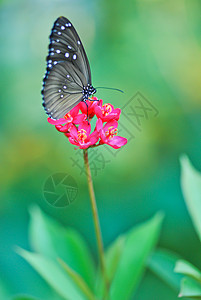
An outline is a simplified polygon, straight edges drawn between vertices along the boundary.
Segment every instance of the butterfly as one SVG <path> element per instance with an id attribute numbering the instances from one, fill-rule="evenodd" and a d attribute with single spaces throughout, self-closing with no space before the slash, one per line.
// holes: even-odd
<path id="1" fill-rule="evenodd" d="M 96 91 L 91 82 L 91 72 L 89 62 L 82 43 L 72 23 L 66 18 L 62 16 L 56 20 L 51 31 L 50 37 L 49 52 L 47 58 L 47 67 L 43 82 L 43 87 L 41 92 L 43 97 L 43 105 L 45 110 L 49 117 L 56 120 L 63 117 L 73 108 L 82 101 L 86 102 Z"/>

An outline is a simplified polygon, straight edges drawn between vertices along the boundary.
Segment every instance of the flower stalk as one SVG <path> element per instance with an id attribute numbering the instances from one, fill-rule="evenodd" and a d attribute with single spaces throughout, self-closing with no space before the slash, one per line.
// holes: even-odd
<path id="1" fill-rule="evenodd" d="M 83 149 L 84 161 L 87 177 L 91 205 L 94 225 L 97 244 L 100 267 L 104 288 L 103 300 L 108 299 L 109 295 L 110 282 L 107 276 L 104 257 L 104 250 L 96 202 L 92 179 L 87 152 L 88 148 L 94 148 L 106 144 L 115 149 L 119 149 L 127 143 L 127 139 L 117 135 L 118 131 L 118 122 L 121 112 L 121 108 L 116 108 L 110 103 L 103 104 L 103 100 L 93 97 L 85 101 L 82 101 L 68 112 L 60 119 L 53 119 L 49 117 L 47 120 L 50 124 L 54 125 L 56 129 L 67 137 L 70 143 L 80 149 Z M 91 121 L 93 117 L 97 118 L 95 127 L 91 129 Z"/>
<path id="2" fill-rule="evenodd" d="M 84 161 L 86 172 L 88 184 L 89 193 L 90 197 L 90 201 L 92 209 L 93 220 L 94 224 L 95 232 L 97 243 L 98 252 L 99 260 L 102 276 L 104 281 L 106 294 L 108 294 L 109 290 L 109 283 L 107 277 L 105 265 L 104 254 L 104 250 L 100 225 L 98 214 L 94 190 L 90 167 L 89 164 L 88 153 L 87 148 L 83 150 L 84 157 Z"/>

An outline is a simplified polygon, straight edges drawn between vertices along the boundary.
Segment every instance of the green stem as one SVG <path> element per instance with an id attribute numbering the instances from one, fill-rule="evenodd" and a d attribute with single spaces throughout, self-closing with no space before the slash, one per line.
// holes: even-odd
<path id="1" fill-rule="evenodd" d="M 101 271 L 105 285 L 106 294 L 108 294 L 109 290 L 109 284 L 106 273 L 104 257 L 104 251 L 101 232 L 100 225 L 97 208 L 93 184 L 90 167 L 89 165 L 88 154 L 87 149 L 84 149 L 83 152 L 84 156 L 84 160 L 87 177 L 89 191 L 90 199 L 92 210 L 94 224 L 98 250 L 99 259 Z"/>

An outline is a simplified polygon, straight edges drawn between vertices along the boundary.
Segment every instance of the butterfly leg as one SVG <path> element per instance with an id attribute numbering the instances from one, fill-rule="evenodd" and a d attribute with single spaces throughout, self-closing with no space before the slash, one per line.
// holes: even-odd
<path id="1" fill-rule="evenodd" d="M 93 102 L 98 101 L 99 102 L 98 98 L 97 100 L 89 98 L 88 100 Z"/>
<path id="2" fill-rule="evenodd" d="M 97 99 L 97 100 L 89 98 L 88 100 L 93 102 L 97 101 L 98 102 L 101 101 Z"/>
<path id="3" fill-rule="evenodd" d="M 85 103 L 87 107 L 87 119 L 89 125 L 89 120 L 88 109 L 88 105 L 86 101 L 87 100 L 83 100 L 84 104 Z"/>

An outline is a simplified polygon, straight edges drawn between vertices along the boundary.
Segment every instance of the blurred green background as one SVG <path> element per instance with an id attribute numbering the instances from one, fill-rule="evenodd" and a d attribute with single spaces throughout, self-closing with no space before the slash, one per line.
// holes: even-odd
<path id="1" fill-rule="evenodd" d="M 69 1 L 55 0 L 1 1 L 0 3 L 1 105 L 1 150 L 0 227 L 0 279 L 11 296 L 17 293 L 27 293 L 42 299 L 49 299 L 50 289 L 28 264 L 14 252 L 14 244 L 29 249 L 28 232 L 29 215 L 28 210 L 31 205 L 36 203 L 48 214 L 66 226 L 73 227 L 82 233 L 96 258 L 96 247 L 85 176 L 80 171 L 79 167 L 73 165 L 73 160 L 79 156 L 67 139 L 46 121 L 46 116 L 41 105 L 41 83 L 46 67 L 45 61 L 51 27 L 58 16 L 64 15 L 72 21 L 84 44 L 90 61 L 94 86 L 116 87 L 124 90 L 124 94 L 100 89 L 96 96 L 103 99 L 104 103 L 110 102 L 116 107 L 123 107 L 139 90 L 160 113 L 143 121 L 140 132 L 122 116 L 122 123 L 125 127 L 124 136 L 128 138 L 126 129 L 135 136 L 116 156 L 103 149 L 104 155 L 110 162 L 97 172 L 93 172 L 95 188 L 105 247 L 121 233 L 160 210 L 166 213 L 159 245 L 175 251 L 191 262 L 201 267 L 198 239 L 194 231 L 181 194 L 179 156 L 185 151 L 197 169 L 201 169 L 200 152 L 201 141 L 200 136 L 200 125 L 201 31 L 200 17 L 201 9 L 201 0 L 125 0 Z M 74 177 L 78 185 L 79 193 L 72 205 L 59 209 L 50 206 L 43 197 L 43 186 L 48 176 L 57 172 L 66 172 Z M 177 299 L 177 296 L 148 271 L 140 285 L 135 299 L 142 300 Z"/>

